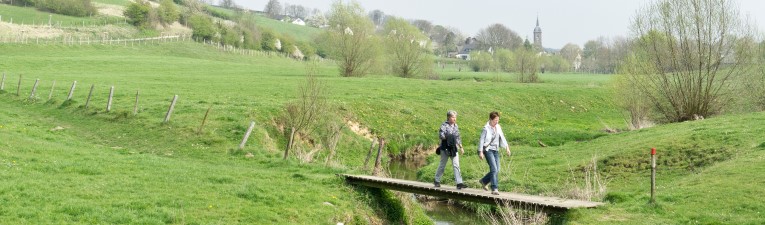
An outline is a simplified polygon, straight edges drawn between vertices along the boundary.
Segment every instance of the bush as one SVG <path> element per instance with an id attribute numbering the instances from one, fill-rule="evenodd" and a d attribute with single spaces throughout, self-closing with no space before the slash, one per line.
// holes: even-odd
<path id="1" fill-rule="evenodd" d="M 179 17 L 180 17 L 179 12 L 175 4 L 172 0 L 162 0 L 159 9 L 158 7 L 158 12 L 160 20 L 163 24 L 171 24 L 176 21 L 178 21 Z"/>
<path id="2" fill-rule="evenodd" d="M 192 37 L 198 41 L 208 40 L 212 40 L 216 32 L 216 29 L 211 19 L 203 15 L 198 14 L 191 16 L 188 20 L 188 25 L 192 28 L 193 32 L 192 33 Z"/>
<path id="3" fill-rule="evenodd" d="M 131 24 L 135 26 L 140 28 L 145 29 L 151 28 L 152 23 L 153 25 L 152 16 L 153 10 L 149 2 L 145 1 L 138 0 L 138 1 L 129 4 L 124 12 L 124 14 L 129 20 Z"/>

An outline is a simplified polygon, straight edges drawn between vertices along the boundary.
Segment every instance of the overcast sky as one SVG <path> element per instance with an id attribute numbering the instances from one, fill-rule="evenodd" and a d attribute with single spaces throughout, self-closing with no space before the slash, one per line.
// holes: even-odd
<path id="1" fill-rule="evenodd" d="M 528 1 L 506 0 L 473 0 L 469 1 L 439 0 L 357 0 L 367 12 L 377 9 L 381 10 L 387 15 L 393 15 L 407 19 L 423 19 L 431 21 L 435 25 L 457 27 L 465 36 L 473 36 L 481 29 L 495 23 L 501 23 L 515 31 L 523 38 L 527 37 L 533 42 L 533 30 L 535 26 L 537 15 L 543 32 L 543 46 L 550 48 L 560 48 L 567 43 L 574 43 L 581 46 L 587 41 L 601 37 L 630 36 L 629 24 L 636 11 L 654 0 L 536 0 Z M 738 0 L 742 14 L 749 14 L 753 20 L 757 21 L 759 31 L 765 31 L 765 0 Z M 334 0 L 278 0 L 282 4 L 286 3 L 313 8 L 317 8 L 323 12 L 327 12 Z M 246 8 L 262 11 L 269 0 L 235 0 L 236 3 Z"/>

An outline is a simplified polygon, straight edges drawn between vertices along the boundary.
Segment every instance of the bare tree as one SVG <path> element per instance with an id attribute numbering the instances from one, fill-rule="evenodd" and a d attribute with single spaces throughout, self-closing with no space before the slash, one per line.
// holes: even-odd
<path id="1" fill-rule="evenodd" d="M 373 24 L 377 26 L 381 26 L 384 24 L 386 15 L 385 14 L 383 11 L 379 10 L 373 10 L 373 11 L 369 13 L 369 17 L 373 22 Z"/>
<path id="2" fill-rule="evenodd" d="M 220 1 L 219 5 L 224 8 L 233 9 L 239 8 L 238 7 L 234 1 L 235 0 L 220 0 Z"/>
<path id="3" fill-rule="evenodd" d="M 326 107 L 326 98 L 325 93 L 326 89 L 323 84 L 317 79 L 313 73 L 308 72 L 306 78 L 305 83 L 298 88 L 298 96 L 297 100 L 286 104 L 284 114 L 284 118 L 285 128 L 289 128 L 289 130 L 285 129 L 285 134 L 290 131 L 288 142 L 285 149 L 284 158 L 285 159 L 289 156 L 289 151 L 292 147 L 295 134 L 299 134 L 315 123 L 317 117 L 323 112 Z"/>
<path id="4" fill-rule="evenodd" d="M 518 72 L 518 81 L 522 83 L 531 83 L 538 82 L 538 77 L 537 73 L 539 66 L 539 62 L 538 57 L 532 46 L 529 43 L 528 47 L 520 48 L 515 52 L 515 60 L 516 64 L 515 67 Z"/>
<path id="5" fill-rule="evenodd" d="M 656 111 L 662 114 L 666 121 L 675 122 L 690 120 L 700 116 L 705 117 L 719 113 L 730 99 L 731 94 L 736 88 L 736 83 L 731 81 L 747 74 L 751 69 L 752 52 L 754 48 L 749 40 L 754 40 L 754 29 L 751 24 L 741 19 L 738 9 L 734 2 L 727 0 L 662 0 L 650 5 L 636 15 L 632 23 L 632 30 L 637 40 L 632 54 L 622 68 L 631 85 L 647 96 Z"/>
<path id="6" fill-rule="evenodd" d="M 277 0 L 269 0 L 269 1 L 265 7 L 264 12 L 271 18 L 275 18 L 282 13 L 282 7 L 281 3 Z"/>
<path id="7" fill-rule="evenodd" d="M 413 21 L 412 20 L 412 25 L 413 25 L 419 29 L 421 31 L 426 34 L 430 34 L 431 30 L 433 29 L 433 25 L 432 22 L 426 20 L 418 19 Z"/>
<path id="8" fill-rule="evenodd" d="M 320 40 L 323 40 L 328 47 L 330 56 L 335 59 L 339 66 L 340 74 L 347 77 L 354 76 L 363 76 L 370 72 L 376 65 L 379 53 L 378 44 L 379 42 L 374 35 L 374 27 L 371 20 L 367 18 L 366 14 L 357 1 L 346 4 L 340 1 L 336 1 L 332 6 L 329 16 L 329 27 Z"/>
<path id="9" fill-rule="evenodd" d="M 496 23 L 484 29 L 480 30 L 476 38 L 479 42 L 484 50 L 491 48 L 495 50 L 502 48 L 507 49 L 514 50 L 522 46 L 522 40 L 515 31 L 513 31 L 501 24 Z"/>

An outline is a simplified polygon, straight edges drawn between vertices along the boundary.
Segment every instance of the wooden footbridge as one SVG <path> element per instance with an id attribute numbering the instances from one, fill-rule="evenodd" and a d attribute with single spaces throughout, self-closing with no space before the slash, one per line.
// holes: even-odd
<path id="1" fill-rule="evenodd" d="M 494 195 L 480 188 L 474 188 L 474 187 L 457 190 L 455 186 L 443 185 L 439 188 L 434 187 L 432 183 L 425 183 L 421 182 L 361 175 L 337 174 L 346 178 L 346 182 L 351 184 L 413 193 L 459 200 L 491 204 L 498 204 L 507 203 L 511 205 L 526 207 L 539 207 L 548 211 L 558 212 L 576 208 L 593 208 L 604 204 L 603 203 L 577 200 L 571 200 L 552 197 L 548 197 L 502 192 L 498 195 Z"/>

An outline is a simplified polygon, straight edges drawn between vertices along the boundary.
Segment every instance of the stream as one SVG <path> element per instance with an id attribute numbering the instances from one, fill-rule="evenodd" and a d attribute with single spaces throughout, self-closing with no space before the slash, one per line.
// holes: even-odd
<path id="1" fill-rule="evenodd" d="M 457 205 L 449 204 L 445 199 L 421 201 L 415 194 L 411 194 L 412 198 L 422 205 L 425 210 L 427 215 L 438 225 L 463 225 L 482 223 L 482 219 L 471 211 L 462 207 Z M 388 166 L 388 169 L 392 178 L 408 180 L 417 180 L 417 171 L 424 162 L 419 164 L 400 160 L 391 160 Z"/>

